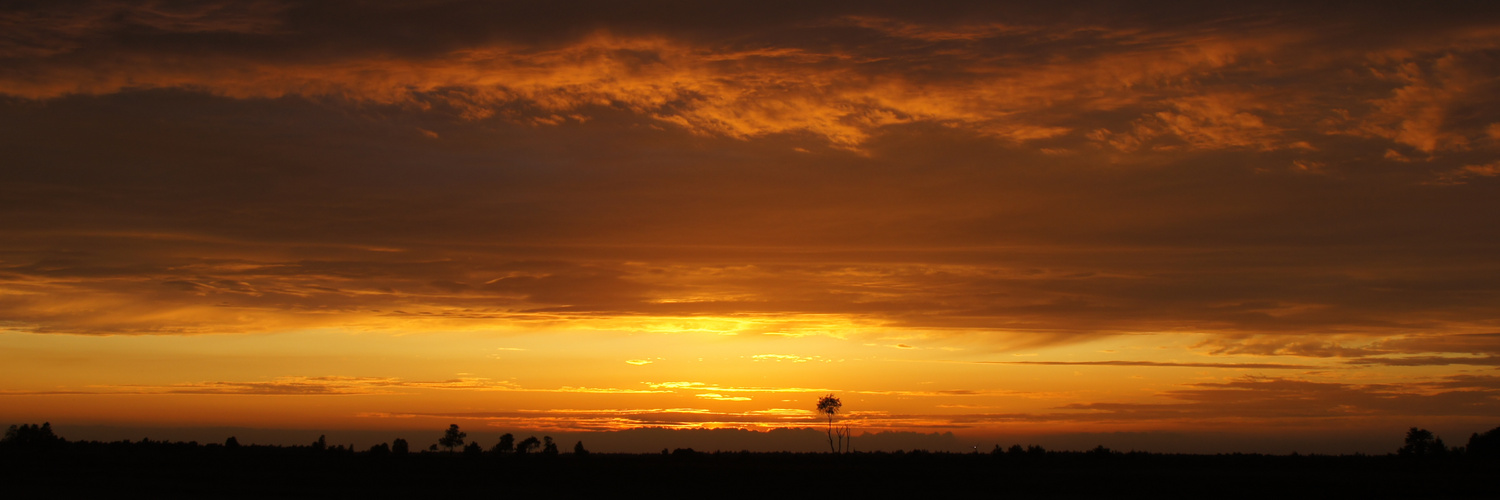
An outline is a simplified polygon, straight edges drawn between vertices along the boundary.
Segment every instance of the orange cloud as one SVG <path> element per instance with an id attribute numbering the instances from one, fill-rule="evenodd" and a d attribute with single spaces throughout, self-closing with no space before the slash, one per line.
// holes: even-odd
<path id="1" fill-rule="evenodd" d="M 1491 13 L 1372 8 L 1330 16 L 1321 4 L 1251 13 L 1196 9 L 1165 14 L 1149 5 L 1099 12 L 989 4 L 912 14 L 881 5 L 812 5 L 798 11 L 690 3 L 668 18 L 611 2 L 513 17 L 489 2 L 382 3 L 296 2 L 179 4 L 147 1 L 23 6 L 0 11 L 0 223 L 0 350 L 5 416 L 127 414 L 145 422 L 288 420 L 263 404 L 269 394 L 311 425 L 347 424 L 353 415 L 470 414 L 489 423 L 608 429 L 648 426 L 776 428 L 817 422 L 801 398 L 843 393 L 854 420 L 877 429 L 1138 429 L 1273 421 L 1267 414 L 1236 421 L 1233 395 L 1293 408 L 1295 400 L 1339 399 L 1383 425 L 1412 417 L 1375 400 L 1466 406 L 1491 382 L 1454 378 L 1493 365 L 1496 300 L 1494 158 L 1500 143 L 1491 54 L 1500 43 Z M 1301 371 L 1306 378 L 1204 381 L 1223 370 Z M 1309 404 L 1288 417 L 1316 421 L 1341 410 Z M 164 402 L 162 407 L 108 406 L 107 399 Z M 354 373 L 370 377 L 302 377 L 300 373 Z"/>
<path id="2" fill-rule="evenodd" d="M 1500 160 L 1486 164 L 1480 165 L 1466 165 L 1460 168 L 1438 174 L 1437 178 L 1430 183 L 1440 185 L 1455 185 L 1467 183 L 1470 179 L 1478 177 L 1491 177 L 1500 176 Z"/>
<path id="3" fill-rule="evenodd" d="M 289 376 L 267 381 L 219 381 L 158 385 L 96 385 L 87 390 L 65 392 L 73 394 L 209 394 L 286 396 L 295 395 L 314 396 L 337 395 L 382 395 L 399 394 L 401 390 L 423 389 L 479 391 L 608 394 L 661 394 L 674 392 L 670 388 L 632 389 L 566 386 L 550 389 L 524 388 L 513 383 L 476 377 L 429 381 L 409 381 L 394 377 L 319 376 L 315 377 Z M 13 394 L 50 394 L 55 392 L 27 391 Z M 726 389 L 704 388 L 722 391 Z"/>
<path id="4" fill-rule="evenodd" d="M 1493 389 L 1469 386 L 1466 390 L 1424 391 L 1414 387 L 1321 383 L 1294 379 L 1247 376 L 1226 382 L 1193 383 L 1189 388 L 1168 391 L 1163 395 L 1178 401 L 1169 403 L 1104 403 L 1070 404 L 1060 408 L 1068 410 L 1084 410 L 1089 413 L 1072 415 L 1079 420 L 1134 420 L 1138 419 L 1194 421 L 1203 423 L 1211 419 L 1231 421 L 1264 421 L 1268 419 L 1336 419 L 1359 421 L 1380 415 L 1422 416 L 1427 415 L 1452 415 L 1479 416 L 1491 411 Z M 1454 406 L 1470 406 L 1458 411 Z"/>
<path id="5" fill-rule="evenodd" d="M 191 89 L 234 98 L 332 97 L 426 109 L 446 108 L 470 121 L 500 116 L 546 125 L 587 119 L 595 108 L 619 108 L 697 133 L 742 138 L 809 132 L 840 148 L 856 149 L 882 128 L 898 124 L 931 123 L 963 128 L 1010 141 L 1031 141 L 1067 135 L 1075 128 L 1045 115 L 1126 107 L 1152 98 L 1138 89 L 1184 79 L 1234 63 L 1243 53 L 1271 50 L 1286 36 L 1247 41 L 1229 37 L 1178 38 L 1126 31 L 1088 30 L 1049 31 L 1044 27 L 1010 28 L 995 25 L 967 28 L 928 27 L 887 19 L 855 16 L 845 20 L 895 39 L 964 43 L 935 54 L 904 59 L 855 51 L 798 47 L 746 48 L 705 46 L 661 36 L 613 35 L 605 31 L 553 48 L 498 43 L 472 46 L 417 60 L 370 54 L 330 60 L 271 61 L 253 58 L 178 56 L 167 59 L 151 53 L 125 52 L 80 64 L 44 56 L 30 61 L 26 72 L 0 74 L 0 86 L 7 94 L 34 99 L 158 88 Z M 996 59 L 973 43 L 1016 34 L 1030 37 L 1095 38 L 1135 43 L 1142 49 L 1082 59 L 1059 59 L 1039 66 Z M 1252 114 L 1181 105 L 1179 113 L 1161 119 L 1196 144 L 1206 141 L 1244 142 L 1247 138 L 1222 136 L 1228 131 L 1259 127 Z M 217 15 L 215 9 L 192 13 L 154 15 L 123 21 L 181 31 L 232 29 L 267 36 L 278 33 L 265 24 L 276 16 Z M 941 79 L 907 75 L 905 67 L 966 66 Z M 871 63 L 892 71 L 867 71 Z M 92 47 L 70 46 L 61 53 Z M 1214 121 L 1205 132 L 1203 120 Z"/>
<path id="6" fill-rule="evenodd" d="M 1377 110 L 1362 127 L 1363 132 L 1394 140 L 1428 154 L 1442 150 L 1460 150 L 1469 148 L 1475 138 L 1484 136 L 1486 131 L 1481 124 L 1462 124 L 1464 108 L 1494 90 L 1493 77 L 1494 68 L 1488 67 L 1485 59 L 1462 54 L 1447 53 L 1436 57 L 1413 57 L 1399 59 L 1377 76 L 1403 84 L 1388 97 L 1374 101 Z"/>

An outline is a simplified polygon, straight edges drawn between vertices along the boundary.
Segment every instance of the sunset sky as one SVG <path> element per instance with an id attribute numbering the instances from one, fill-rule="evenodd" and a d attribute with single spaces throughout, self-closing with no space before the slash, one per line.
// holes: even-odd
<path id="1" fill-rule="evenodd" d="M 1428 427 L 1453 444 L 1500 424 L 1500 15 L 1491 2 L 1259 2 L 1212 10 L 1201 2 L 671 2 L 269 1 L 8 2 L 0 10 L 0 425 L 49 421 L 67 438 L 69 426 L 130 430 L 104 439 L 138 439 L 142 429 L 238 427 L 324 433 L 440 429 L 577 435 L 634 428 L 823 428 L 816 399 L 834 392 L 854 433 L 953 433 L 963 445 L 1085 434 L 1134 436 L 1131 446 L 1152 450 L 1393 452 L 1408 426 Z M 1272 436 L 1281 444 L 1260 450 L 1240 446 Z"/>

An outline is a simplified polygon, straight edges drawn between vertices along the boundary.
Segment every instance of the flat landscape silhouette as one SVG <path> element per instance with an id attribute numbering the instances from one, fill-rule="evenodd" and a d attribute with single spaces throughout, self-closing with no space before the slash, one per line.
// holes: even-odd
<path id="1" fill-rule="evenodd" d="M 25 491 L 28 498 L 102 497 L 129 493 L 155 498 L 339 498 L 455 496 L 498 497 L 533 494 L 564 497 L 606 495 L 649 495 L 655 497 L 769 497 L 827 488 L 846 496 L 892 496 L 977 495 L 991 497 L 1212 497 L 1217 498 L 1306 497 L 1415 498 L 1492 497 L 1500 492 L 1495 473 L 1500 470 L 1500 427 L 1471 436 L 1466 446 L 1448 448 L 1424 429 L 1411 428 L 1402 447 L 1386 455 L 1161 454 L 1135 451 L 1123 452 L 1100 446 L 1088 451 L 1055 451 L 1032 445 L 997 446 L 985 453 L 951 453 L 916 450 L 890 452 L 800 453 L 702 452 L 684 448 L 641 454 L 590 453 L 581 441 L 568 453 L 558 453 L 555 445 L 531 452 L 542 442 L 529 437 L 518 447 L 509 433 L 488 450 L 475 441 L 461 451 L 410 451 L 404 440 L 360 450 L 319 440 L 304 446 L 244 445 L 231 436 L 222 443 L 141 441 L 69 441 L 55 434 L 49 424 L 11 426 L 0 446 L 0 470 L 13 491 Z M 434 439 L 464 435 L 455 425 L 446 432 L 434 430 Z"/>
<path id="2" fill-rule="evenodd" d="M 623 0 L 0 0 L 0 433 L 0 500 L 43 498 L 816 498 L 820 500 L 1006 498 L 1500 498 L 1500 202 L 1500 0 L 1151 2 Z"/>

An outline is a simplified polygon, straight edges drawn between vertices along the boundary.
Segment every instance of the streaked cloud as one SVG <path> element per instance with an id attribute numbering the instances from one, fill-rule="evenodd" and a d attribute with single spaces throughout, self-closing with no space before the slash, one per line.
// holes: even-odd
<path id="1" fill-rule="evenodd" d="M 167 385 L 98 385 L 86 390 L 54 393 L 95 394 L 206 394 L 287 396 L 292 395 L 361 395 L 394 394 L 404 390 L 423 389 L 478 391 L 619 394 L 658 394 L 671 392 L 670 390 L 581 387 L 566 386 L 548 389 L 524 388 L 513 383 L 476 377 L 426 381 L 411 381 L 385 377 L 364 377 L 322 376 L 318 377 L 280 377 L 274 380 L 254 382 L 228 381 L 199 382 Z M 49 391 L 23 391 L 9 394 L 54 394 Z"/>
<path id="2" fill-rule="evenodd" d="M 718 401 L 751 401 L 753 398 L 742 396 L 726 396 L 714 393 L 702 393 L 695 395 L 696 397 Z"/>
<path id="3" fill-rule="evenodd" d="M 978 363 L 991 364 L 1062 366 L 1124 366 L 1147 367 L 1180 367 L 1203 368 L 1256 369 L 1307 369 L 1316 368 L 1316 365 L 1287 364 L 1275 363 L 1209 363 L 1175 362 L 1134 361 L 1120 360 L 1110 360 L 1108 361 L 982 361 Z"/>
<path id="4" fill-rule="evenodd" d="M 7 328 L 30 332 L 190 334 L 318 328 L 463 328 L 481 324 L 799 336 L 897 328 L 943 331 L 974 328 L 1042 344 L 1089 337 L 1082 332 L 1209 331 L 1233 335 L 1309 331 L 1381 336 L 1430 328 L 1483 329 L 1472 293 L 1457 301 L 1412 301 L 1412 294 L 1453 289 L 1463 266 L 1482 274 L 1496 271 L 1475 259 L 1484 243 L 1420 221 L 1464 215 L 1482 227 L 1481 194 L 1374 210 L 1375 227 L 1353 224 L 1339 207 L 1360 204 L 1393 152 L 1412 174 L 1382 188 L 1400 200 L 1485 179 L 1494 145 L 1488 55 L 1500 38 L 1477 18 L 1441 30 L 1414 24 L 1408 37 L 1361 44 L 1336 37 L 1363 27 L 1306 25 L 1289 13 L 1171 25 L 1128 16 L 1083 23 L 1038 12 L 993 21 L 981 16 L 901 18 L 875 11 L 766 21 L 777 28 L 709 35 L 681 28 L 634 29 L 636 21 L 539 39 L 493 33 L 440 6 L 373 9 L 364 23 L 398 22 L 420 12 L 468 35 L 404 47 L 362 29 L 326 24 L 328 8 L 271 2 L 187 7 L 119 4 L 19 9 L 5 17 L 14 33 L 10 50 L 11 71 L 0 73 L 14 119 L 32 124 L 17 168 L 60 173 L 21 175 L 11 196 L 43 217 L 14 213 L 16 245 L 5 262 Z M 90 102 L 129 102 L 207 98 L 231 116 L 252 109 L 301 109 L 309 136 L 327 130 L 326 115 L 305 105 L 378 109 L 385 122 L 411 135 L 371 155 L 296 143 L 284 151 L 212 140 L 210 150 L 166 155 L 134 153 L 128 123 L 88 145 L 63 144 L 69 113 L 100 113 Z M 702 177 L 694 159 L 629 169 L 655 184 L 577 185 L 522 165 L 572 165 L 566 178 L 613 178 L 592 160 L 549 145 L 574 134 L 617 156 L 634 157 L 634 146 L 607 141 L 621 127 L 647 130 L 661 145 L 725 138 L 749 152 L 765 141 L 819 152 L 787 163 L 760 151 Z M 110 186 L 68 184 L 112 169 L 77 151 L 93 151 L 166 172 L 193 172 L 202 153 L 226 159 L 216 176 L 171 175 L 168 185 L 121 180 Z M 1300 190 L 1284 204 L 1251 203 L 1285 187 L 1273 171 L 1316 172 L 1345 182 Z M 257 168 L 238 157 L 281 166 L 279 187 L 214 183 Z M 478 129 L 539 138 L 498 152 L 452 154 L 494 137 Z M 159 212 L 103 193 L 178 192 Z M 903 137 L 956 141 L 952 159 L 900 144 Z M 1414 256 L 1460 247 L 1418 274 L 1397 272 Z M 1234 172 L 1198 169 L 1218 152 L 1246 158 Z M 839 183 L 852 171 L 875 173 L 837 193 L 798 190 Z M 1365 255 L 1357 263 L 1323 240 L 1360 241 Z M 419 181 L 402 172 L 428 159 L 448 167 Z M 671 201 L 658 193 L 729 192 L 715 200 Z M 624 214 L 661 230 L 641 234 L 609 221 Z M 155 36 L 202 38 L 200 45 L 130 43 Z M 57 251 L 77 245 L 131 248 L 120 255 Z M 357 187 L 331 188 L 357 171 L 379 173 Z M 1070 180 L 1086 170 L 1105 180 L 1082 189 Z M 190 214 L 249 214 L 228 225 Z M 815 35 L 829 28 L 860 43 L 842 43 Z M 1006 158 L 1006 169 L 962 158 Z M 311 44 L 297 53 L 281 49 L 289 39 Z M 1131 165 L 1124 171 L 1091 171 L 1098 164 Z M 387 213 L 392 199 L 407 200 L 401 213 Z M 29 115 L 44 106 L 56 125 Z M 1226 279 L 1235 287 L 1196 293 Z"/>
<path id="5" fill-rule="evenodd" d="M 1500 366 L 1500 357 L 1489 355 L 1474 357 L 1420 356 L 1402 357 L 1373 357 L 1350 360 L 1346 363 L 1358 365 L 1410 366 L 1435 366 L 1458 365 Z"/>
<path id="6" fill-rule="evenodd" d="M 698 382 L 660 382 L 656 383 L 642 382 L 652 389 L 679 389 L 714 392 L 752 392 L 775 393 L 805 393 L 830 392 L 830 389 L 787 387 L 745 387 L 723 386 Z"/>
<path id="7" fill-rule="evenodd" d="M 803 363 L 813 361 L 822 362 L 834 362 L 838 360 L 827 359 L 821 356 L 809 356 L 782 354 L 757 354 L 749 357 L 754 361 L 761 362 L 761 361 Z"/>
<path id="8" fill-rule="evenodd" d="M 1103 419 L 1120 420 L 1167 420 L 1202 421 L 1212 419 L 1260 421 L 1266 419 L 1339 419 L 1360 420 L 1386 415 L 1419 416 L 1484 416 L 1492 414 L 1496 401 L 1493 389 L 1470 385 L 1462 390 L 1427 392 L 1398 386 L 1321 383 L 1294 379 L 1248 376 L 1230 381 L 1192 384 L 1189 388 L 1168 391 L 1164 395 L 1176 401 L 1169 403 L 1093 403 L 1065 405 L 1062 409 L 1087 411 L 1074 417 L 1081 420 Z"/>
<path id="9" fill-rule="evenodd" d="M 137 2 L 29 3 L 0 9 L 0 296 L 0 397 L 40 402 L 5 406 L 4 415 L 78 410 L 97 401 L 170 395 L 187 416 L 251 418 L 228 407 L 241 396 L 276 396 L 330 422 L 353 415 L 413 415 L 419 398 L 437 415 L 469 414 L 496 424 L 603 430 L 645 426 L 765 429 L 817 421 L 800 400 L 836 392 L 848 398 L 848 419 L 878 430 L 1129 428 L 1285 418 L 1379 426 L 1419 416 L 1465 422 L 1493 411 L 1488 374 L 1500 349 L 1499 233 L 1500 15 L 1482 3 L 1421 10 L 1402 5 L 1046 5 L 958 1 L 929 6 L 821 3 L 790 8 L 735 2 L 535 4 L 526 8 L 486 2 Z M 1301 377 L 1213 379 L 1222 370 L 1272 371 Z M 141 410 L 100 404 L 96 414 L 150 420 Z"/>

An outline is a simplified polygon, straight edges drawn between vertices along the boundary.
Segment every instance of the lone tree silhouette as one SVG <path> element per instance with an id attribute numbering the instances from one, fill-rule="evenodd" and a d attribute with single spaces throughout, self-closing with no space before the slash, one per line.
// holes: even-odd
<path id="1" fill-rule="evenodd" d="M 841 409 L 842 405 L 841 400 L 831 393 L 818 400 L 817 407 L 818 411 L 828 416 L 828 434 L 829 444 L 832 452 L 839 453 L 843 452 L 848 435 L 848 429 L 847 425 L 841 429 L 833 427 L 833 420 L 836 413 Z"/>
<path id="2" fill-rule="evenodd" d="M 447 448 L 450 453 L 456 447 L 463 446 L 466 433 L 460 431 L 458 425 L 452 423 L 438 443 Z"/>

